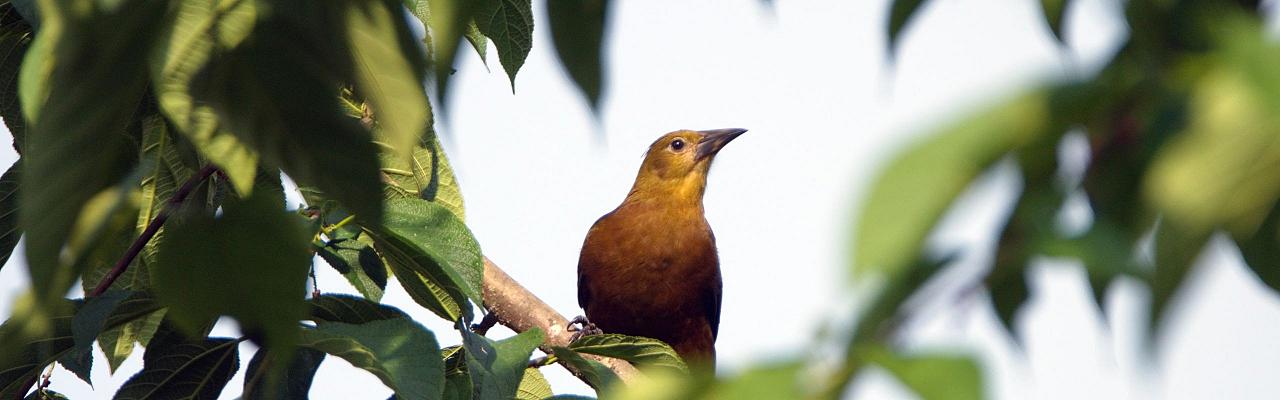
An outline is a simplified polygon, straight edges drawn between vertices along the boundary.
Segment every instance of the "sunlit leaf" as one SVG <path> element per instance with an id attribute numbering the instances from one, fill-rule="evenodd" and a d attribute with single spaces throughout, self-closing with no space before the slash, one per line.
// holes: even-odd
<path id="1" fill-rule="evenodd" d="M 458 330 L 462 333 L 468 372 L 471 378 L 476 400 L 503 400 L 515 398 L 521 385 L 531 352 L 543 342 L 544 336 L 541 330 L 535 328 L 521 333 L 515 336 L 498 341 L 476 334 L 464 327 Z"/>
<path id="2" fill-rule="evenodd" d="M 423 83 L 425 76 L 425 59 L 403 20 L 402 13 L 403 6 L 397 1 L 381 0 L 377 1 L 347 1 L 346 20 L 347 35 L 354 59 L 356 87 L 361 95 L 371 103 L 377 126 L 393 155 L 400 158 L 409 158 L 432 119 Z"/>
<path id="3" fill-rule="evenodd" d="M 803 399 L 806 392 L 801 373 L 805 365 L 799 362 L 783 362 L 755 366 L 748 369 L 744 372 L 715 385 L 709 397 L 719 399 L 742 399 L 765 398 L 781 400 L 786 399 Z"/>
<path id="4" fill-rule="evenodd" d="M 546 2 L 548 20 L 557 54 L 561 63 L 594 111 L 599 112 L 603 70 L 603 39 L 610 0 L 564 0 Z"/>
<path id="5" fill-rule="evenodd" d="M 306 313 L 304 298 L 307 275 L 311 257 L 308 247 L 309 238 L 302 226 L 301 220 L 285 212 L 258 195 L 242 201 L 227 204 L 220 218 L 196 216 L 171 226 L 167 239 L 160 248 L 156 267 L 152 272 L 156 294 L 170 308 L 169 317 L 189 332 L 196 332 L 208 321 L 222 315 L 233 316 L 246 334 L 264 336 L 266 345 L 278 349 L 289 348 L 295 337 L 297 323 Z"/>
<path id="6" fill-rule="evenodd" d="M 642 369 L 664 369 L 679 373 L 688 373 L 689 369 L 685 363 L 669 345 L 658 340 L 648 338 L 615 334 L 585 335 L 569 345 L 570 349 L 580 353 L 591 354 L 622 359 L 635 364 Z"/>
<path id="7" fill-rule="evenodd" d="M 443 148 L 434 133 L 429 131 L 415 148 L 411 158 L 400 158 L 385 154 L 381 156 L 384 187 L 384 198 L 389 199 L 414 198 L 423 199 L 441 204 L 450 210 L 460 219 L 465 219 L 465 212 L 461 191 L 451 166 Z"/>
<path id="8" fill-rule="evenodd" d="M 531 50 L 534 25 L 530 0 L 479 0 L 475 14 L 475 21 L 479 30 L 493 41 L 498 53 L 499 59 L 511 82 L 513 90 L 515 77 Z"/>
<path id="9" fill-rule="evenodd" d="M 939 134 L 909 148 L 888 164 L 870 189 L 870 193 L 858 215 L 854 249 L 854 277 L 879 274 L 892 275 L 897 273 L 920 254 L 925 238 L 956 197 L 984 170 L 1007 153 L 1033 141 L 1050 130 L 1045 92 L 1035 91 L 986 109 L 942 130 Z"/>
<path id="10" fill-rule="evenodd" d="M 317 253 L 332 267 L 345 277 L 352 286 L 364 297 L 374 301 L 381 299 L 387 283 L 387 268 L 374 249 L 372 240 L 368 235 L 356 234 L 359 235 L 348 239 L 331 240 L 325 247 L 317 249 Z"/>
<path id="11" fill-rule="evenodd" d="M 252 189 L 258 165 L 258 153 L 251 146 L 235 136 L 221 123 L 215 110 L 208 101 L 207 83 L 197 78 L 210 62 L 216 62 L 224 54 L 241 43 L 249 34 L 258 13 L 257 2 L 249 0 L 189 0 L 177 2 L 165 19 L 158 40 L 151 50 L 150 66 L 154 91 L 161 110 L 186 138 L 192 142 L 200 153 L 224 172 L 238 193 L 247 195 Z"/>
<path id="12" fill-rule="evenodd" d="M 314 349 L 342 358 L 354 366 L 371 373 L 394 391 L 397 398 L 405 400 L 434 399 L 440 398 L 444 385 L 444 364 L 433 334 L 409 319 L 395 318 L 354 325 L 335 322 L 325 324 L 303 331 L 300 346 Z"/>
<path id="13" fill-rule="evenodd" d="M 535 368 L 525 368 L 523 376 L 520 381 L 519 386 L 514 398 L 521 400 L 542 400 L 553 395 L 552 389 L 549 383 L 539 369 Z"/>

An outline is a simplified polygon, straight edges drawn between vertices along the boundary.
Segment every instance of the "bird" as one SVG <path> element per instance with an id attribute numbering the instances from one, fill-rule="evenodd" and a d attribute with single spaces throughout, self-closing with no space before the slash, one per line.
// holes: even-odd
<path id="1" fill-rule="evenodd" d="M 703 200 L 709 169 L 717 153 L 728 143 L 743 134 L 746 129 L 679 130 L 663 135 L 649 146 L 632 187 L 620 205 L 597 220 L 587 232 L 578 262 L 578 302 L 585 312 L 585 320 L 576 320 L 604 332 L 657 339 L 669 344 L 688 365 L 715 372 L 715 346 L 721 314 L 722 282 L 715 237 L 705 217 Z"/>

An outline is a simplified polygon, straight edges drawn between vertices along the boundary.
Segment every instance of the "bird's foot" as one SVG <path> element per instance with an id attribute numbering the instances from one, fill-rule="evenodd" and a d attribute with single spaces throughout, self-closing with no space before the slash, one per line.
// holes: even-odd
<path id="1" fill-rule="evenodd" d="M 567 330 L 574 333 L 570 339 L 570 343 L 575 342 L 584 336 L 597 335 L 604 333 L 593 323 L 592 323 L 584 316 L 579 315 L 573 318 L 567 325 Z"/>

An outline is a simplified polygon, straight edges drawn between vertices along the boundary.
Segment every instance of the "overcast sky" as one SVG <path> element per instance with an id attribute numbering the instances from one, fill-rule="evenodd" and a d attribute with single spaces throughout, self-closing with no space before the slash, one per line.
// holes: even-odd
<path id="1" fill-rule="evenodd" d="M 1069 50 L 1060 48 L 1050 38 L 1035 0 L 933 0 L 904 36 L 896 65 L 889 67 L 884 56 L 886 1 L 778 0 L 772 3 L 746 0 L 733 2 L 615 1 L 609 33 L 607 88 L 598 126 L 556 62 L 539 0 L 533 50 L 517 78 L 514 96 L 491 48 L 488 72 L 473 53 L 464 52 L 442 138 L 458 173 L 467 208 L 468 222 L 489 257 L 563 314 L 576 316 L 576 263 L 582 240 L 591 223 L 622 201 L 648 144 L 663 133 L 677 129 L 750 128 L 716 159 L 705 199 L 707 216 L 718 238 L 725 289 L 718 350 L 722 374 L 731 374 L 752 363 L 798 353 L 813 340 L 814 327 L 846 324 L 859 297 L 845 285 L 853 213 L 882 162 L 930 127 L 1034 83 L 1071 74 L 1090 74 L 1108 58 L 1125 31 L 1116 0 L 1076 0 L 1068 17 Z M 998 325 L 982 294 L 949 297 L 909 329 L 905 343 L 911 349 L 945 349 L 976 354 L 985 367 L 989 392 L 999 399 L 1128 399 L 1273 398 L 1274 367 L 1280 364 L 1280 302 L 1244 269 L 1234 248 L 1220 240 L 1203 258 L 1154 362 L 1144 361 L 1137 349 L 1145 290 L 1131 281 L 1114 285 L 1107 318 L 1093 308 L 1082 269 L 1069 262 L 1038 262 L 1031 283 L 1034 295 L 1018 324 L 1026 338 L 1021 354 Z M 959 268 L 979 268 L 991 258 L 986 249 L 1014 189 L 1012 170 L 1004 168 L 983 177 L 933 242 L 970 249 Z M 332 357 L 323 364 L 312 389 L 313 398 L 384 398 L 391 393 L 370 375 Z M 141 367 L 140 351 L 113 377 L 100 357 L 93 369 L 97 392 L 60 368 L 51 387 L 76 399 L 103 398 Z M 443 345 L 459 342 L 448 325 L 416 305 L 394 283 L 383 301 L 404 308 L 436 332 Z M 5 314 L 28 281 L 20 256 L 0 270 L 0 311 Z M 908 398 L 912 395 L 882 373 L 873 372 L 849 393 L 860 398 Z M 590 393 L 589 389 L 557 367 L 545 368 L 556 392 Z M 340 276 L 321 266 L 320 285 L 323 291 L 353 291 Z M 233 399 L 240 393 L 238 376 L 222 397 Z M 221 324 L 214 334 L 237 336 L 233 324 Z M 2 146 L 5 165 L 15 158 L 8 146 Z M 245 344 L 242 365 L 252 356 Z"/>

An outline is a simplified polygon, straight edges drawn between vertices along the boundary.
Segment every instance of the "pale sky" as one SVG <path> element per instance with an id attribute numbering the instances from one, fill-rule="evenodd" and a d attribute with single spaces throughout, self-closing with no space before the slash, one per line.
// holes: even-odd
<path id="1" fill-rule="evenodd" d="M 846 283 L 850 238 L 857 205 L 881 164 L 929 128 L 1035 82 L 1095 71 L 1110 55 L 1125 31 L 1116 0 L 1076 0 L 1067 21 L 1070 49 L 1064 53 L 1048 35 L 1035 0 L 933 0 L 904 35 L 897 63 L 891 68 L 884 59 L 886 1 L 755 1 L 687 2 L 670 0 L 615 2 L 608 37 L 608 85 L 598 126 L 556 62 L 541 1 L 535 2 L 535 44 L 512 92 L 491 47 L 488 73 L 468 48 L 464 52 L 442 138 L 459 176 L 470 225 L 486 254 L 562 314 L 576 315 L 576 260 L 585 233 L 594 220 L 618 205 L 629 188 L 646 146 L 663 133 L 678 129 L 746 128 L 751 130 L 725 148 L 715 162 L 705 198 L 707 217 L 717 235 L 725 289 L 718 350 L 722 374 L 731 374 L 753 363 L 804 353 L 818 326 L 847 327 L 854 307 L 868 294 L 853 293 Z M 985 368 L 988 392 L 996 399 L 1130 399 L 1273 398 L 1274 365 L 1280 365 L 1280 301 L 1244 268 L 1235 249 L 1221 239 L 1203 257 L 1154 361 L 1145 360 L 1138 349 L 1146 290 L 1132 281 L 1113 285 L 1106 318 L 1093 307 L 1082 268 L 1064 260 L 1036 264 L 1031 282 L 1033 295 L 1018 324 L 1026 338 L 1021 355 L 998 324 L 983 295 L 947 296 L 907 329 L 905 344 L 909 349 L 941 349 L 976 354 Z M 1011 167 L 984 176 L 934 238 L 935 246 L 967 248 L 954 284 L 990 259 L 990 242 L 1016 185 Z M 384 398 L 391 393 L 372 376 L 332 357 L 324 363 L 310 392 L 315 399 Z M 59 367 L 52 388 L 77 399 L 104 398 L 141 367 L 141 349 L 112 377 L 99 356 L 92 372 L 97 392 Z M 383 301 L 408 311 L 435 332 L 443 346 L 460 342 L 449 325 L 414 304 L 394 282 Z M 19 253 L 0 272 L 0 313 L 6 314 L 28 281 Z M 858 398 L 913 398 L 889 376 L 873 371 L 848 394 Z M 544 369 L 557 393 L 592 393 L 555 365 Z M 323 291 L 353 292 L 341 276 L 320 265 L 320 286 Z M 236 377 L 221 397 L 236 398 L 243 378 Z M 221 324 L 214 334 L 237 336 L 234 324 Z M 252 354 L 247 343 L 241 352 L 242 371 Z M 5 145 L 4 165 L 15 157 Z M 490 336 L 503 337 L 510 332 L 496 329 Z"/>

